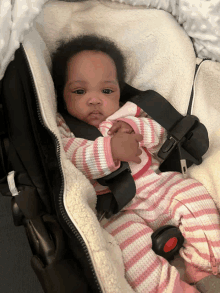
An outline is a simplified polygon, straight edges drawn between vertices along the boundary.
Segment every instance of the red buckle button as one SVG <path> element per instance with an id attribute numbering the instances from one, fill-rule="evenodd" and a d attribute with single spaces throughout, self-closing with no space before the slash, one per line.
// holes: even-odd
<path id="1" fill-rule="evenodd" d="M 175 248 L 178 241 L 176 237 L 172 237 L 174 238 L 169 239 L 164 246 L 164 252 L 168 252 Z"/>

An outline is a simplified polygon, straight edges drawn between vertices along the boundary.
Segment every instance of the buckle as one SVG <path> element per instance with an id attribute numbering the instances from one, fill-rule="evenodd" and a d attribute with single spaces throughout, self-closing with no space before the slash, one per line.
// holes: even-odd
<path id="1" fill-rule="evenodd" d="M 186 161 L 185 159 L 180 159 L 181 170 L 182 172 L 183 178 L 187 178 L 187 169 L 188 171 Z"/>
<path id="2" fill-rule="evenodd" d="M 128 163 L 126 162 L 121 162 L 121 164 L 120 168 L 108 175 L 101 178 L 97 179 L 98 183 L 104 186 L 108 186 L 108 182 L 110 181 L 123 172 L 127 172 L 131 173 L 131 170 Z"/>
<path id="3" fill-rule="evenodd" d="M 159 157 L 164 160 L 166 159 L 177 145 L 178 144 L 182 145 L 186 139 L 186 137 L 189 132 L 198 122 L 199 121 L 197 117 L 192 115 L 189 115 L 182 118 L 169 132 L 169 136 L 165 142 L 162 146 L 158 153 L 158 157 Z"/>
<path id="4" fill-rule="evenodd" d="M 173 259 L 176 254 L 177 254 L 184 243 L 184 238 L 179 228 L 172 225 L 166 225 L 159 228 L 151 235 L 152 243 L 152 249 L 156 254 L 161 256 L 168 260 L 169 261 Z"/>
<path id="5" fill-rule="evenodd" d="M 160 149 L 158 153 L 158 157 L 159 157 L 164 160 L 165 160 L 177 145 L 179 141 L 175 138 L 175 137 L 172 136 L 168 137 L 166 141 L 164 143 Z"/>

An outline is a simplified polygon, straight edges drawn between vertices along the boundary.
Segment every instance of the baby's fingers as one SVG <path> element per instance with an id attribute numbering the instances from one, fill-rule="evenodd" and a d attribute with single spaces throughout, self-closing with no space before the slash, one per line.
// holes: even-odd
<path id="1" fill-rule="evenodd" d="M 130 134 L 131 133 L 129 129 L 122 127 L 120 129 L 121 134 L 122 133 L 129 133 Z"/>
<path id="2" fill-rule="evenodd" d="M 131 160 L 134 162 L 138 164 L 142 163 L 141 162 L 141 160 L 138 156 L 136 157 L 135 157 Z"/>
<path id="3" fill-rule="evenodd" d="M 114 123 L 108 132 L 108 136 L 109 135 L 113 134 L 118 131 L 121 126 L 119 125 L 121 124 L 115 123 Z"/>
<path id="4" fill-rule="evenodd" d="M 140 156 L 142 154 L 142 150 L 139 148 L 138 147 L 137 156 Z"/>
<path id="5" fill-rule="evenodd" d="M 140 134 L 133 134 L 136 141 L 139 142 L 143 140 L 143 136 Z"/>
<path id="6" fill-rule="evenodd" d="M 141 162 L 141 159 L 138 157 L 142 154 L 142 150 L 139 148 L 138 148 L 136 156 L 132 159 L 132 161 L 138 164 L 142 163 Z"/>

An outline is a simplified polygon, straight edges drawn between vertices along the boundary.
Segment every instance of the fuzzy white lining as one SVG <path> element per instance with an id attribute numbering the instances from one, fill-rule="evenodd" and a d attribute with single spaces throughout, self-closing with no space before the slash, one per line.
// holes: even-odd
<path id="1" fill-rule="evenodd" d="M 159 0 L 110 0 L 135 6 L 139 6 L 146 7 L 149 9 L 160 9 L 166 11 L 170 13 L 175 17 L 179 24 L 183 26 L 188 35 L 191 37 L 195 47 L 196 52 L 198 57 L 203 58 L 210 58 L 214 61 L 220 61 L 220 0 L 210 0 Z"/>

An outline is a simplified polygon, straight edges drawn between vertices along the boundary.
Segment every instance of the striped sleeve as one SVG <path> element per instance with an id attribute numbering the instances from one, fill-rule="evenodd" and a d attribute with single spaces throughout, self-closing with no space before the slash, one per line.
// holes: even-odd
<path id="1" fill-rule="evenodd" d="M 140 143 L 140 147 L 146 147 L 148 151 L 152 154 L 157 154 L 162 145 L 165 141 L 167 136 L 167 133 L 165 129 L 158 123 L 152 119 L 147 117 L 139 117 L 127 116 L 126 118 L 122 118 L 116 119 L 123 121 L 127 123 L 133 128 L 134 132 L 142 135 L 143 139 Z"/>
<path id="2" fill-rule="evenodd" d="M 74 164 L 76 168 L 80 170 L 88 179 L 96 179 L 101 178 L 108 175 L 120 167 L 120 163 L 115 164 L 113 160 L 111 150 L 110 137 L 99 137 L 94 141 L 87 140 L 82 138 L 78 138 L 73 135 L 60 114 L 57 114 L 57 125 L 60 132 L 63 145 L 67 158 Z"/>

